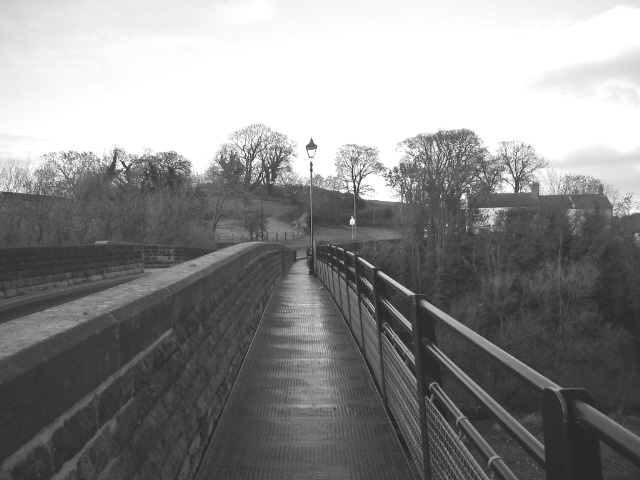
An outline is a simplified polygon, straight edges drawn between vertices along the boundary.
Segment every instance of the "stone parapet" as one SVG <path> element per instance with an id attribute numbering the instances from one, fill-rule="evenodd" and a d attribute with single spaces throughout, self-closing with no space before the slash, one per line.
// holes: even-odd
<path id="1" fill-rule="evenodd" d="M 128 244 L 130 245 L 89 245 L 46 247 L 10 247 L 0 248 L 0 300 L 13 298 L 19 296 L 91 281 L 109 279 L 122 276 L 138 274 L 144 272 L 143 249 L 141 245 Z"/>
<path id="2" fill-rule="evenodd" d="M 211 253 L 220 248 L 212 249 L 190 247 L 186 247 L 175 245 L 144 245 L 144 264 L 145 268 L 168 268 L 192 259 Z"/>
<path id="3" fill-rule="evenodd" d="M 294 252 L 276 244 L 240 244 L 88 297 L 0 325 L 0 480 L 20 480 L 36 478 L 82 479 L 141 478 L 157 479 L 192 478 L 201 460 L 275 283 L 294 258 Z"/>

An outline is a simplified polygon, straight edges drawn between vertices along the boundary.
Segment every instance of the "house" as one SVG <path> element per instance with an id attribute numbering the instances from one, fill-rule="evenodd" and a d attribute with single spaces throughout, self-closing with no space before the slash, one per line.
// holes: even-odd
<path id="1" fill-rule="evenodd" d="M 530 192 L 512 193 L 498 193 L 473 197 L 469 199 L 469 208 L 472 220 L 471 224 L 474 231 L 484 228 L 493 228 L 501 212 L 523 209 L 536 211 L 541 210 L 565 210 L 576 226 L 581 224 L 587 214 L 602 214 L 608 223 L 611 219 L 613 206 L 604 193 L 601 184 L 596 194 L 539 195 L 539 183 L 532 183 Z"/>

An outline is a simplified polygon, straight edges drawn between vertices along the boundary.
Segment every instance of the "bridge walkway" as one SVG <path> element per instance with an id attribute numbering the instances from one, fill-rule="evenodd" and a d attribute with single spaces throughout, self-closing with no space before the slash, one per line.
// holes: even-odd
<path id="1" fill-rule="evenodd" d="M 330 295 L 315 276 L 309 275 L 304 261 L 297 261 L 281 280 L 268 305 L 198 473 L 197 480 L 214 479 L 238 479 L 285 480 L 328 479 L 373 480 L 414 479 L 412 472 L 358 349 Z"/>

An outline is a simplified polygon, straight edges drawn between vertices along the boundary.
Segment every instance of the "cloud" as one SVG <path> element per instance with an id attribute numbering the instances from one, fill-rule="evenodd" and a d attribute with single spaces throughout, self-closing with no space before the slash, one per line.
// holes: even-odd
<path id="1" fill-rule="evenodd" d="M 552 162 L 552 166 L 568 173 L 579 173 L 591 175 L 617 188 L 622 193 L 631 192 L 640 200 L 640 146 L 624 151 L 617 150 L 605 145 L 593 145 L 572 152 L 557 160 Z"/>
<path id="2" fill-rule="evenodd" d="M 618 55 L 602 60 L 580 63 L 549 71 L 533 82 L 533 88 L 557 90 L 564 94 L 568 94 L 583 98 L 599 98 L 606 101 L 634 106 L 640 109 L 640 46 L 629 50 Z"/>
<path id="3" fill-rule="evenodd" d="M 4 158 L 12 159 L 19 158 L 29 157 L 33 154 L 39 155 L 39 152 L 48 141 L 48 139 L 34 136 L 17 135 L 4 132 L 0 132 L 0 160 Z"/>
<path id="4" fill-rule="evenodd" d="M 235 25 L 249 25 L 270 17 L 273 13 L 273 4 L 268 0 L 246 0 L 242 1 L 232 0 L 224 0 L 213 5 L 214 14 L 226 22 Z"/>

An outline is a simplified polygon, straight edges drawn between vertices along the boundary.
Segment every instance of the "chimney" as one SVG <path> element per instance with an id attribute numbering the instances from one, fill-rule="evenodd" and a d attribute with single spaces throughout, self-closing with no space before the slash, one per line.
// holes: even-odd
<path id="1" fill-rule="evenodd" d="M 531 193 L 534 197 L 538 197 L 539 195 L 539 183 L 537 182 L 533 182 L 531 185 Z"/>
<path id="2" fill-rule="evenodd" d="M 601 184 L 599 184 L 598 189 L 598 195 L 603 195 L 603 185 Z"/>

